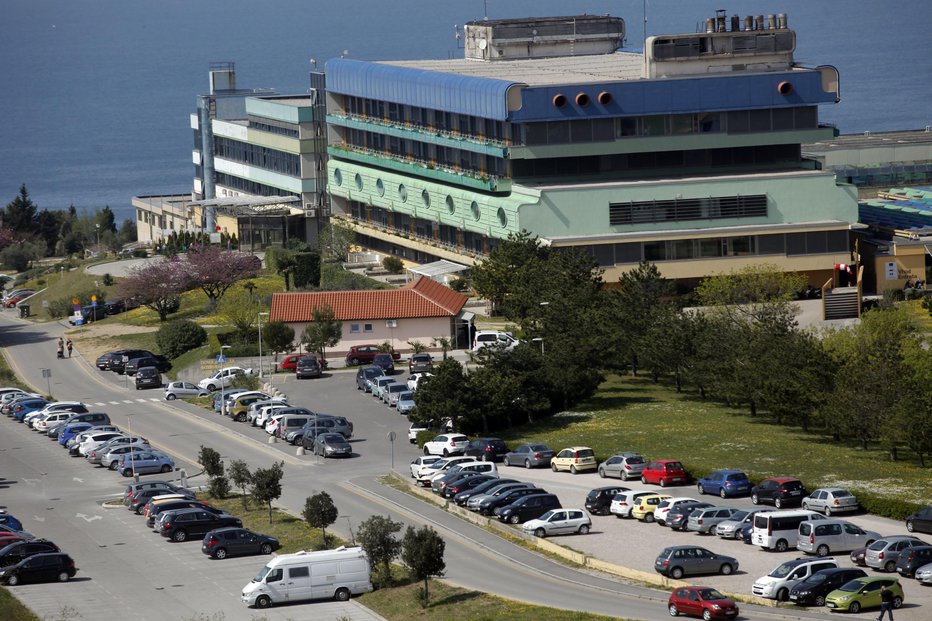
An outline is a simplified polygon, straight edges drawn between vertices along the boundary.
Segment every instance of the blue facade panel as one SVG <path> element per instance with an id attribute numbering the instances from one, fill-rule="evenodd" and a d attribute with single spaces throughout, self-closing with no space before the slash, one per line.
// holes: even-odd
<path id="1" fill-rule="evenodd" d="M 525 88 L 522 93 L 522 108 L 512 113 L 509 118 L 512 122 L 555 121 L 578 118 L 660 115 L 682 113 L 711 112 L 746 109 L 808 106 L 823 103 L 835 103 L 835 93 L 822 90 L 821 74 L 816 71 L 790 71 L 758 74 L 708 75 L 684 78 L 622 81 L 617 82 L 576 84 Z M 590 103 L 582 108 L 575 103 L 577 93 L 587 93 Z M 563 94 L 568 102 L 561 109 L 554 106 L 553 99 L 556 94 Z M 598 94 L 604 91 L 612 95 L 611 102 L 605 105 L 598 103 Z M 783 82 L 792 84 L 792 91 L 786 95 L 778 93 L 778 85 Z"/>
<path id="2" fill-rule="evenodd" d="M 332 93 L 361 97 L 503 121 L 507 119 L 507 90 L 518 83 L 509 81 L 439 72 L 345 59 L 332 59 L 326 62 L 327 90 Z"/>

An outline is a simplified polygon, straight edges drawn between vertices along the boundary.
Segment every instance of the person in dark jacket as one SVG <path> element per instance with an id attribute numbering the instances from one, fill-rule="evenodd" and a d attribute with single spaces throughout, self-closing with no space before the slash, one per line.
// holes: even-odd
<path id="1" fill-rule="evenodd" d="M 889 621 L 893 621 L 894 597 L 893 592 L 884 585 L 881 588 L 881 606 L 880 615 L 876 621 L 882 621 L 885 613 L 887 613 L 889 617 Z"/>

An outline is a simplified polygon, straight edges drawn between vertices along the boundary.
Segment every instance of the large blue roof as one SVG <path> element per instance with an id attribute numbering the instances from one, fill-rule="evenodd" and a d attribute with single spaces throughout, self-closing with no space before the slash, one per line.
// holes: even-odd
<path id="1" fill-rule="evenodd" d="M 326 61 L 326 85 L 329 92 L 374 99 L 498 120 L 507 120 L 507 92 L 517 82 L 481 77 L 468 76 L 340 58 Z"/>

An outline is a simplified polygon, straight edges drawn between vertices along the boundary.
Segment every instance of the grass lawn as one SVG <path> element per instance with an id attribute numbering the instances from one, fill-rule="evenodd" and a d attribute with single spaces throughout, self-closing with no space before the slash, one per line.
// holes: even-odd
<path id="1" fill-rule="evenodd" d="M 217 499 L 206 493 L 199 493 L 198 498 L 225 510 L 241 519 L 245 528 L 278 538 L 282 546 L 278 553 L 292 553 L 301 550 L 317 550 L 337 547 L 346 543 L 328 533 L 329 546 L 324 546 L 322 535 L 319 529 L 311 529 L 303 519 L 273 508 L 271 524 L 267 506 L 260 506 L 250 499 L 247 510 L 243 508 L 241 497 L 237 495 L 222 499 Z M 261 561 L 257 561 L 257 571 Z M 238 493 L 235 489 L 230 493 Z"/>
<path id="2" fill-rule="evenodd" d="M 84 264 L 72 270 L 45 275 L 40 278 L 46 282 L 40 285 L 36 279 L 26 284 L 38 290 L 45 288 L 42 292 L 30 298 L 29 302 L 33 316 L 40 321 L 48 321 L 52 319 L 46 310 L 41 307 L 44 300 L 50 302 L 64 298 L 71 298 L 78 294 L 99 289 L 106 292 L 107 299 L 118 298 L 115 287 L 103 287 L 103 277 L 89 274 L 84 271 Z M 99 286 L 95 288 L 95 281 Z"/>
<path id="3" fill-rule="evenodd" d="M 0 619 L 7 621 L 40 621 L 40 619 L 27 608 L 17 599 L 13 596 L 7 588 L 0 587 Z"/>
<path id="4" fill-rule="evenodd" d="M 846 487 L 856 493 L 860 490 L 879 496 L 928 504 L 932 501 L 932 469 L 919 467 L 917 459 L 904 447 L 900 447 L 900 462 L 889 461 L 887 453 L 875 444 L 867 452 L 852 444 L 832 442 L 830 436 L 773 424 L 760 414 L 755 420 L 748 417 L 745 410 L 737 410 L 709 401 L 703 402 L 695 394 L 687 392 L 677 394 L 672 386 L 651 383 L 650 379 L 612 376 L 602 385 L 596 395 L 573 410 L 535 424 L 502 432 L 502 438 L 511 445 L 532 441 L 545 443 L 555 450 L 577 445 L 592 446 L 600 462 L 614 453 L 627 450 L 639 452 L 649 458 L 672 458 L 681 460 L 692 476 L 701 476 L 716 468 L 735 468 L 745 470 L 753 482 L 770 475 L 799 476 L 809 489 L 830 485 Z"/>

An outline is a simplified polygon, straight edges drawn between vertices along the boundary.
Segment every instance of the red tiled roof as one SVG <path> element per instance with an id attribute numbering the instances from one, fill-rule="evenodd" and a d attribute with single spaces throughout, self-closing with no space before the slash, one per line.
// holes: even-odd
<path id="1" fill-rule="evenodd" d="M 398 289 L 313 292 L 273 293 L 269 321 L 294 322 L 306 322 L 311 320 L 313 309 L 327 304 L 332 307 L 337 320 L 345 321 L 371 319 L 396 319 L 453 316 L 457 315 L 466 303 L 467 297 L 427 277 L 422 276 Z"/>

